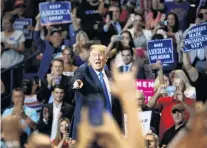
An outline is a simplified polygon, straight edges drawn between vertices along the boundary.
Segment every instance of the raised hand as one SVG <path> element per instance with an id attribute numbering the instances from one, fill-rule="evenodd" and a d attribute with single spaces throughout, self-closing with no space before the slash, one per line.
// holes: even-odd
<path id="1" fill-rule="evenodd" d="M 127 140 L 131 148 L 135 148 L 139 146 L 140 148 L 144 148 L 145 146 L 145 140 L 143 134 L 142 136 L 142 132 L 141 125 L 139 119 L 137 115 L 136 90 L 137 92 L 135 82 L 136 71 L 137 71 L 135 67 L 132 67 L 132 71 L 131 71 L 127 73 L 122 73 L 116 68 L 114 64 L 112 66 L 112 70 L 113 80 L 111 83 L 111 87 L 112 93 L 116 95 L 120 100 L 122 104 L 123 107 L 124 105 L 124 112 L 126 113 L 127 117 L 127 129 L 126 129 L 128 134 L 127 136 Z"/>
<path id="2" fill-rule="evenodd" d="M 49 118 L 49 115 L 48 108 L 45 108 L 44 106 L 43 113 L 43 117 L 47 122 Z"/>
<path id="3" fill-rule="evenodd" d="M 111 84 L 111 89 L 113 94 L 120 98 L 129 98 L 129 99 L 135 96 L 136 92 L 136 85 L 135 81 L 136 73 L 137 69 L 136 71 L 135 67 L 132 67 L 132 70 L 130 72 L 124 73 L 120 73 L 118 69 L 116 68 L 114 64 L 113 63 L 112 68 L 113 82 Z"/>

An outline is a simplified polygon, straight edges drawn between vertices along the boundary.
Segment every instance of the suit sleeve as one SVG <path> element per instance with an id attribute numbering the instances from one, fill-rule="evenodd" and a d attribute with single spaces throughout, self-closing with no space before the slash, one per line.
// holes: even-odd
<path id="1" fill-rule="evenodd" d="M 68 104 L 67 107 L 67 112 L 66 116 L 71 122 L 72 120 L 72 119 L 74 111 L 74 107 Z"/>
<path id="2" fill-rule="evenodd" d="M 79 80 L 84 81 L 84 73 L 81 67 L 77 69 L 74 73 L 74 75 L 71 79 L 69 83 L 69 87 L 72 88 L 73 88 L 73 85 L 75 81 L 79 79 Z"/>
<path id="3" fill-rule="evenodd" d="M 37 126 L 38 131 L 42 133 L 49 134 L 49 133 L 47 132 L 51 130 L 52 122 L 52 118 L 49 117 L 49 119 L 47 123 L 44 122 L 43 117 L 43 112 L 44 106 L 43 109 L 41 111 L 40 115 L 40 119 Z"/>

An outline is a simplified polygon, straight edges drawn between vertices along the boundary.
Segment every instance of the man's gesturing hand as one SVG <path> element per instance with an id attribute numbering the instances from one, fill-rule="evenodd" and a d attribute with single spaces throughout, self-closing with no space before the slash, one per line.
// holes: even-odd
<path id="1" fill-rule="evenodd" d="M 83 87 L 83 82 L 82 81 L 78 79 L 78 80 L 75 81 L 73 85 L 73 89 L 79 89 Z"/>

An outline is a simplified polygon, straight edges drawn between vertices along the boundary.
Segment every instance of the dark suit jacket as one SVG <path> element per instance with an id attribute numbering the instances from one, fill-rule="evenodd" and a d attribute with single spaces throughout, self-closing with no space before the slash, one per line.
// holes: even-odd
<path id="1" fill-rule="evenodd" d="M 38 132 L 44 133 L 48 135 L 52 134 L 51 133 L 51 130 L 53 118 L 53 103 L 49 103 L 51 104 L 45 104 L 41 112 L 40 117 L 39 124 L 38 122 L 37 129 L 40 131 Z M 72 118 L 74 111 L 74 107 L 71 105 L 64 102 L 63 102 L 61 107 L 62 115 L 63 119 L 65 117 L 69 119 L 70 119 L 71 122 Z M 48 108 L 49 114 L 49 119 L 47 125 L 43 120 L 43 111 L 44 107 L 47 108 Z"/>
<path id="2" fill-rule="evenodd" d="M 75 99 L 76 103 L 74 115 L 74 118 L 72 122 L 72 126 L 71 131 L 70 133 L 73 139 L 76 139 L 76 132 L 77 124 L 79 123 L 80 119 L 80 115 L 81 109 L 85 101 L 83 100 L 87 99 L 87 95 L 97 93 L 102 96 L 101 97 L 105 98 L 103 89 L 102 88 L 101 84 L 98 77 L 96 73 L 91 66 L 85 66 L 78 68 L 75 72 L 75 74 L 73 78 L 71 79 L 70 84 L 72 88 L 74 83 L 77 79 L 78 79 L 82 80 L 84 85 L 83 86 L 82 88 L 77 90 L 75 93 Z M 112 113 L 118 124 L 122 127 L 122 112 L 120 102 L 112 96 L 111 98 L 112 100 Z M 106 74 L 110 80 L 111 77 L 110 72 L 106 70 L 105 69 Z"/>
<path id="3" fill-rule="evenodd" d="M 63 100 L 68 103 L 71 104 L 72 104 L 72 100 L 74 99 L 74 92 L 71 88 L 70 89 L 68 84 L 71 78 L 71 77 L 66 76 L 62 75 L 62 77 L 60 81 L 60 85 L 64 88 L 64 96 Z M 41 100 L 46 100 L 43 102 L 48 103 L 50 97 L 52 93 L 53 88 L 51 86 L 50 90 L 48 87 L 48 83 L 46 78 L 42 80 L 41 86 L 37 93 L 37 96 L 38 100 L 43 101 Z"/>
<path id="4" fill-rule="evenodd" d="M 144 68 L 143 67 L 139 69 L 136 77 L 138 79 L 146 79 L 145 73 L 144 72 Z M 119 67 L 120 72 L 124 72 L 124 66 L 120 66 L 122 67 Z M 131 70 L 131 69 L 130 68 L 130 70 Z"/>
<path id="5" fill-rule="evenodd" d="M 98 27 L 98 35 L 97 35 L 99 39 L 100 39 L 102 44 L 108 46 L 108 45 L 110 42 L 111 38 L 113 35 L 117 35 L 118 33 L 114 26 L 111 24 L 108 30 L 108 32 L 105 32 L 103 29 L 103 28 L 105 24 L 106 23 L 100 23 Z M 122 29 L 123 29 L 123 28 L 125 24 L 126 23 L 119 22 L 120 25 Z"/>

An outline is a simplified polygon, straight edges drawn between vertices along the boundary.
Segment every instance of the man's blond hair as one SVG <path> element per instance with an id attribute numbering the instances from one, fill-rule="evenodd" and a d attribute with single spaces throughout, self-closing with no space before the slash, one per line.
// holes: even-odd
<path id="1" fill-rule="evenodd" d="M 99 44 L 95 45 L 92 45 L 90 48 L 90 52 L 96 50 L 105 54 L 106 54 L 106 46 Z"/>

